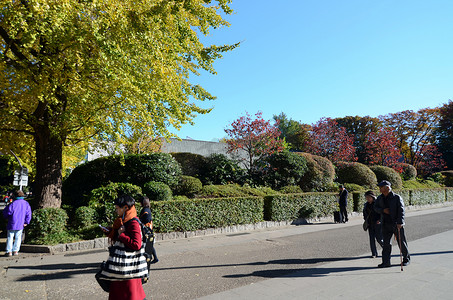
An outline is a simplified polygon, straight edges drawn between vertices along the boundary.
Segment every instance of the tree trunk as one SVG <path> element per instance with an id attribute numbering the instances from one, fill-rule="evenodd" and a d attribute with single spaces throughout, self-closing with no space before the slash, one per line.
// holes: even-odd
<path id="1" fill-rule="evenodd" d="M 39 208 L 45 208 L 49 207 L 58 208 L 61 206 L 61 197 L 62 177 L 61 173 L 62 169 L 62 153 L 63 147 L 61 139 L 51 133 L 51 130 L 48 126 L 44 125 L 36 128 L 34 137 L 36 146 L 36 173 L 35 188 L 33 192 Z"/>

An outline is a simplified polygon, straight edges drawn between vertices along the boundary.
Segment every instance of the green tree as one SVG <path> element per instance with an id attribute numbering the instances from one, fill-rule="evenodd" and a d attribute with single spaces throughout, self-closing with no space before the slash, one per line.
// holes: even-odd
<path id="1" fill-rule="evenodd" d="M 189 76 L 203 69 L 215 75 L 212 63 L 224 53 L 239 45 L 204 46 L 199 39 L 199 35 L 207 35 L 210 29 L 229 25 L 219 13 L 231 14 L 230 0 L 207 1 L 201 0 L 173 1 L 155 0 L 134 1 L 130 0 L 82 1 L 33 0 L 29 1 L 3 1 L 0 17 L 0 126 L 0 144 L 4 146 L 12 135 L 27 145 L 33 145 L 36 156 L 36 177 L 34 193 L 38 199 L 39 207 L 59 207 L 61 202 L 61 191 L 62 153 L 65 145 L 71 146 L 94 137 L 111 141 L 116 141 L 132 132 L 145 129 L 152 136 L 171 136 L 167 126 L 178 128 L 185 123 L 191 123 L 196 114 L 203 114 L 210 111 L 199 107 L 191 100 L 211 100 L 215 98 L 202 88 L 189 82 Z"/>
<path id="2" fill-rule="evenodd" d="M 340 126 L 345 128 L 347 133 L 355 138 L 353 144 L 356 150 L 356 154 L 358 162 L 365 163 L 367 154 L 366 151 L 366 136 L 372 133 L 377 133 L 382 126 L 378 118 L 373 118 L 369 116 L 362 117 L 358 116 L 345 116 L 347 117 L 339 118 L 335 119 Z"/>
<path id="3" fill-rule="evenodd" d="M 441 115 L 438 126 L 436 130 L 437 140 L 438 149 L 442 154 L 445 161 L 449 169 L 453 169 L 453 101 L 449 99 L 449 102 L 443 105 L 440 109 L 440 115 Z"/>
<path id="4" fill-rule="evenodd" d="M 288 118 L 285 113 L 282 112 L 278 115 L 274 115 L 273 118 L 277 123 L 277 126 L 281 133 L 280 138 L 285 140 L 289 145 L 290 149 L 300 151 L 304 151 L 305 147 L 305 144 L 310 137 L 309 132 L 312 126 L 305 124 L 303 124 L 297 121 Z"/>

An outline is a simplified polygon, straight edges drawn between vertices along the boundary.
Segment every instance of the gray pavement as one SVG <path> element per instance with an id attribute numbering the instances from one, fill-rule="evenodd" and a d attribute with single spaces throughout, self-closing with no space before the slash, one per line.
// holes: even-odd
<path id="1" fill-rule="evenodd" d="M 384 297 L 395 299 L 451 299 L 453 294 L 453 230 L 448 230 L 441 233 L 409 241 L 409 247 L 412 257 L 412 263 L 401 272 L 398 265 L 399 256 L 392 257 L 392 263 L 396 266 L 386 269 L 376 269 L 380 259 L 370 259 L 368 251 L 359 256 L 346 257 L 332 262 L 316 264 L 312 268 L 295 270 L 285 275 L 270 279 L 262 278 L 250 283 L 238 276 L 239 283 L 235 288 L 225 287 L 213 292 L 200 293 L 207 296 L 199 299 L 339 299 L 376 299 Z M 95 250 L 52 255 L 44 254 L 23 254 L 18 257 L 0 258 L 0 274 L 2 281 L 0 288 L 0 299 L 107 299 L 107 294 L 102 291 L 94 279 L 94 275 L 101 261 L 107 258 L 107 250 Z M 161 260 L 156 267 L 156 276 L 161 277 L 168 271 L 168 282 L 159 282 L 178 289 L 181 283 L 178 279 L 178 268 L 184 269 L 184 264 L 172 259 L 178 257 L 192 258 L 202 252 L 210 252 L 216 255 L 223 249 L 231 247 L 239 251 L 246 250 L 253 244 L 264 240 L 268 243 L 281 242 L 281 238 L 298 239 L 300 235 L 310 234 L 316 232 L 358 226 L 362 223 L 361 217 L 353 217 L 348 224 L 319 223 L 313 226 L 308 225 L 271 228 L 249 232 L 208 236 L 177 240 L 159 241 L 156 247 Z M 198 297 L 180 295 L 165 298 L 154 282 L 144 286 L 149 299 L 193 299 Z M 408 217 L 442 213 L 453 210 L 453 206 L 433 209 L 408 211 Z M 204 269 L 203 264 L 193 271 L 202 278 Z M 238 266 L 238 275 L 245 270 Z M 440 222 L 453 222 L 451 218 Z M 399 250 L 395 246 L 393 254 Z M 217 256 L 217 262 L 223 260 Z"/>
<path id="2" fill-rule="evenodd" d="M 395 299 L 453 299 L 453 231 L 448 231 L 443 233 L 411 242 L 410 247 L 412 254 L 412 263 L 401 271 L 399 263 L 399 256 L 392 256 L 393 267 L 379 270 L 376 266 L 380 259 L 375 259 L 360 257 L 328 263 L 313 269 L 299 271 L 282 277 L 261 281 L 253 284 L 200 298 L 204 300 L 247 299 Z M 398 251 L 394 246 L 393 252 Z"/>

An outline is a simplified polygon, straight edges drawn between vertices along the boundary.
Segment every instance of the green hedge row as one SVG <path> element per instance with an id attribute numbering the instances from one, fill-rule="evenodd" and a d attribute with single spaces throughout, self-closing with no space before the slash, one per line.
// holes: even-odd
<path id="1" fill-rule="evenodd" d="M 239 198 L 200 199 L 152 202 L 150 207 L 153 213 L 153 225 L 156 232 L 190 231 L 241 224 L 250 224 L 263 221 L 263 212 L 264 202 L 263 198 L 257 197 L 242 197 Z"/>
<path id="2" fill-rule="evenodd" d="M 332 215 L 334 211 L 338 211 L 337 197 L 337 193 L 310 193 L 286 195 L 265 196 L 264 201 L 264 220 L 277 221 L 291 220 L 301 218 L 307 218 L 322 217 Z M 348 201 L 348 208 L 351 212 L 353 208 L 353 201 Z"/>

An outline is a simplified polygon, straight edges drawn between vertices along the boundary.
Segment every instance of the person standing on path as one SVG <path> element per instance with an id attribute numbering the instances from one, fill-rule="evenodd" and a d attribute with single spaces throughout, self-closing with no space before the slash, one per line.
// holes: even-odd
<path id="1" fill-rule="evenodd" d="M 373 209 L 381 215 L 381 219 L 383 240 L 382 263 L 377 266 L 381 268 L 391 267 L 391 252 L 392 248 L 391 239 L 394 234 L 398 242 L 399 240 L 398 247 L 401 243 L 401 250 L 403 258 L 403 265 L 406 266 L 410 263 L 410 255 L 405 235 L 404 224 L 405 226 L 405 211 L 403 199 L 400 195 L 394 193 L 391 188 L 391 182 L 384 180 L 378 184 L 381 194 L 377 199 Z"/>
<path id="2" fill-rule="evenodd" d="M 368 227 L 367 230 L 369 234 L 370 247 L 372 255 L 372 259 L 378 257 L 378 254 L 376 246 L 376 240 L 382 248 L 383 244 L 382 239 L 382 231 L 380 221 L 380 215 L 374 210 L 374 206 L 376 198 L 376 196 L 373 191 L 366 191 L 365 196 L 367 202 L 365 202 L 363 210 L 363 217 Z"/>
<path id="3" fill-rule="evenodd" d="M 14 192 L 14 200 L 11 204 L 7 205 L 3 212 L 4 217 L 8 220 L 7 229 L 7 236 L 6 251 L 5 256 L 18 255 L 20 248 L 22 240 L 22 234 L 24 227 L 30 223 L 32 215 L 31 208 L 28 202 L 24 198 L 25 196 L 23 192 L 19 190 Z"/>
<path id="4" fill-rule="evenodd" d="M 153 222 L 152 215 L 150 207 L 150 201 L 148 197 L 147 196 L 143 196 L 140 200 L 140 201 L 142 208 L 139 215 L 140 216 L 140 220 L 143 224 L 151 229 L 152 232 L 153 228 Z M 154 240 L 153 238 L 152 242 L 146 243 L 145 250 L 145 252 L 151 255 L 153 259 L 150 263 L 153 264 L 158 262 L 159 261 L 154 247 Z"/>
<path id="5" fill-rule="evenodd" d="M 348 222 L 347 204 L 348 192 L 344 187 L 345 186 L 341 185 L 339 187 L 339 201 L 340 219 L 340 223 L 344 223 Z"/>

